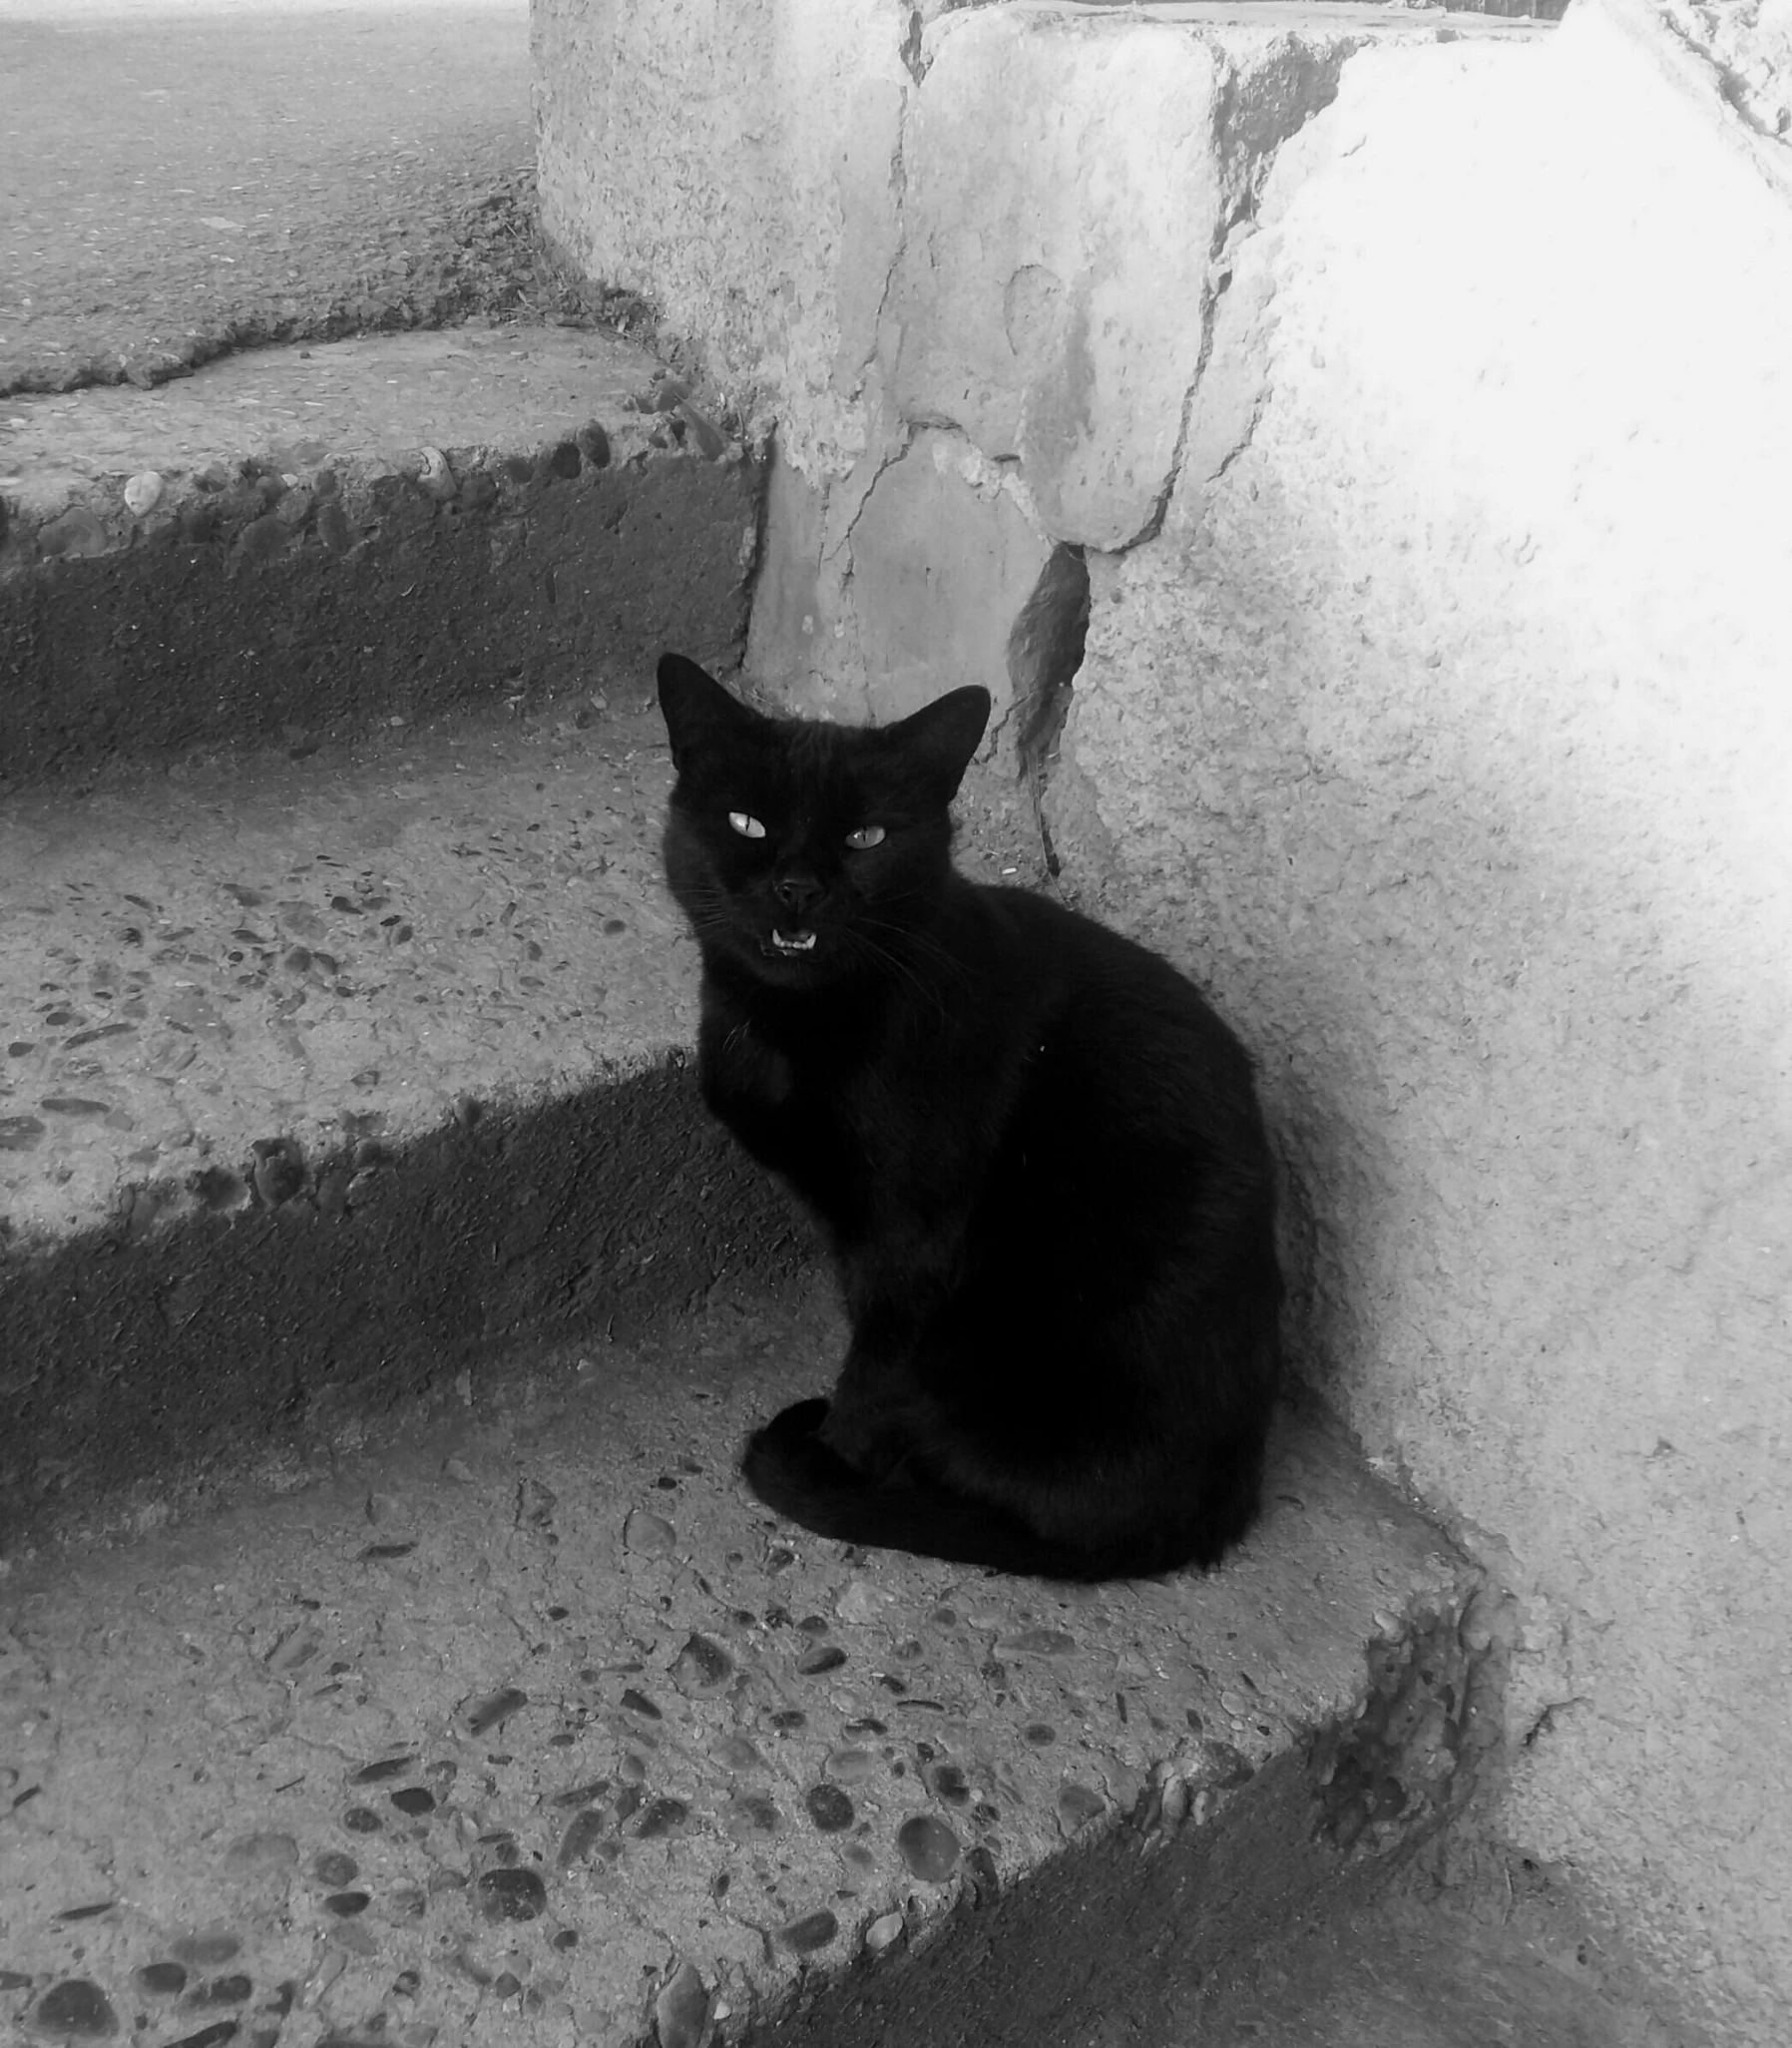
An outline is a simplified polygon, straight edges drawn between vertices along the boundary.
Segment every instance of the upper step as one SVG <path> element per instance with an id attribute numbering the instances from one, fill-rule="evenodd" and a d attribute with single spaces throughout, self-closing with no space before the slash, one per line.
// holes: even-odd
<path id="1" fill-rule="evenodd" d="M 476 323 L 453 329 L 245 352 L 154 389 L 114 386 L 0 400 L 0 786 L 246 742 L 295 745 L 431 716 L 465 702 L 529 699 L 639 676 L 667 644 L 721 662 L 741 643 L 756 530 L 757 470 L 648 351 L 607 332 Z"/>

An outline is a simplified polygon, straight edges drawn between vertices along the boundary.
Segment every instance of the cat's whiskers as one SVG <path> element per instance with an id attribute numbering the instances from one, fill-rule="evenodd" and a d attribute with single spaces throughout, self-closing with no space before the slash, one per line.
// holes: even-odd
<path id="1" fill-rule="evenodd" d="M 892 931 L 900 934 L 906 949 L 925 961 L 942 975 L 964 985 L 969 979 L 964 962 L 928 931 L 884 919 L 861 917 L 858 925 L 874 931 Z"/>
<path id="2" fill-rule="evenodd" d="M 913 987 L 916 993 L 930 999 L 932 1007 L 944 1018 L 945 1006 L 939 986 L 920 973 L 914 965 L 895 950 L 872 937 L 861 927 L 848 927 L 843 935 L 849 947 L 899 976 Z"/>

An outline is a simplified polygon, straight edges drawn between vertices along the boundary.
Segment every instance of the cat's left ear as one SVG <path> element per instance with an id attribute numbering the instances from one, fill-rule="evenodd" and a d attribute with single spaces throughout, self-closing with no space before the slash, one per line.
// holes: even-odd
<path id="1" fill-rule="evenodd" d="M 685 757 L 705 740 L 723 743 L 762 723 L 757 714 L 737 700 L 700 666 L 679 654 L 663 654 L 657 669 L 658 696 L 671 743 L 674 768 L 682 768 Z"/>
<path id="2" fill-rule="evenodd" d="M 942 804 L 950 802 L 983 737 L 993 707 L 990 693 L 980 686 L 966 686 L 952 692 L 883 731 L 882 738 L 908 768 L 924 780 L 931 794 Z"/>

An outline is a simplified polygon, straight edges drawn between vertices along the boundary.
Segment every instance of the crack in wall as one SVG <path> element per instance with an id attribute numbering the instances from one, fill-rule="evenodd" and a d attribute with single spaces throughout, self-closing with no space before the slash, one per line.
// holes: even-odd
<path id="1" fill-rule="evenodd" d="M 1319 52 L 1295 43 L 1281 50 L 1271 62 L 1246 76 L 1236 65 L 1229 67 L 1215 100 L 1212 141 L 1221 172 L 1223 198 L 1214 226 L 1208 284 L 1201 304 L 1201 334 L 1194 370 L 1183 398 L 1176 438 L 1163 485 L 1140 532 L 1127 547 L 1153 539 L 1161 530 L 1181 475 L 1196 405 L 1211 360 L 1220 309 L 1232 281 L 1232 252 L 1254 231 L 1263 190 L 1283 146 L 1336 99 L 1345 64 L 1369 39 L 1342 40 Z M 1235 447 L 1224 457 L 1219 474 L 1248 445 L 1263 407 L 1260 397 Z"/>
<path id="2" fill-rule="evenodd" d="M 914 7 L 909 12 L 906 30 L 900 49 L 901 58 L 915 85 L 921 85 L 932 62 L 923 52 L 924 15 L 922 8 Z"/>
<path id="3" fill-rule="evenodd" d="M 1478 1590 L 1465 1585 L 1459 1599 L 1434 1613 L 1413 1616 L 1367 1649 L 1368 1691 L 1354 1718 L 1321 1732 L 1310 1757 L 1326 1829 L 1346 1852 L 1362 1841 L 1374 1852 L 1384 1852 L 1415 1832 L 1429 1832 L 1462 1808 L 1500 1748 L 1506 1668 L 1499 1644 L 1479 1642 L 1470 1622 Z"/>
<path id="4" fill-rule="evenodd" d="M 1015 727 L 1018 773 L 1027 786 L 1048 872 L 1056 878 L 1062 868 L 1044 812 L 1044 800 L 1051 768 L 1070 709 L 1075 678 L 1083 662 L 1090 616 L 1090 581 L 1084 548 L 1058 542 L 1012 630 L 1008 641 L 1007 662 L 1014 702 L 1003 728 Z"/>

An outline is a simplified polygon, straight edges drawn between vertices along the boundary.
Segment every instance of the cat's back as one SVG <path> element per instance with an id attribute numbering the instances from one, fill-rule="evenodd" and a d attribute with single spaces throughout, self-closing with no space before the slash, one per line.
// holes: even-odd
<path id="1" fill-rule="evenodd" d="M 1248 1053 L 1198 988 L 1167 959 L 1123 934 L 1039 892 L 999 885 L 966 884 L 976 894 L 979 916 L 1013 976 L 1012 1017 L 1031 1034 L 1034 1071 L 1040 1085 L 1084 1102 L 1097 1117 L 1142 1120 L 1168 1135 L 1165 1126 L 1187 1124 L 1212 1137 L 1222 1132 L 1249 1151 L 1261 1146 L 1261 1126 Z"/>

